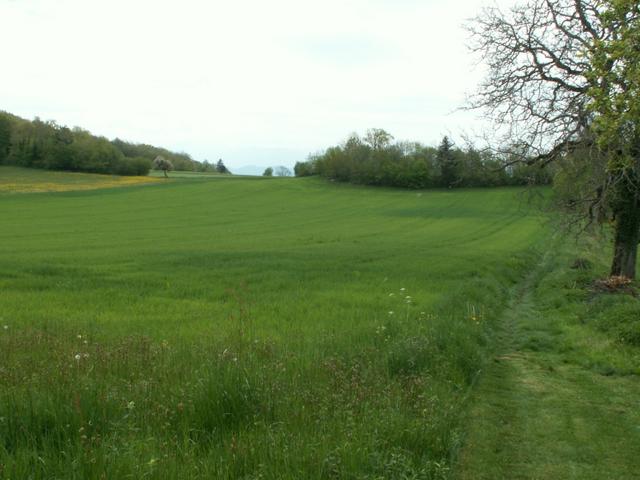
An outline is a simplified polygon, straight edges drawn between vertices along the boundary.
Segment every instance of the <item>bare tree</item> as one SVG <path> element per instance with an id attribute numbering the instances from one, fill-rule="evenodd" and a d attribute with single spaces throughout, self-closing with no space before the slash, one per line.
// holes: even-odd
<path id="1" fill-rule="evenodd" d="M 363 140 L 365 144 L 367 144 L 375 150 L 380 150 L 385 148 L 389 146 L 394 137 L 383 129 L 373 128 L 372 129 L 368 129 Z"/>
<path id="2" fill-rule="evenodd" d="M 502 136 L 497 143 L 516 146 L 509 157 L 532 164 L 579 162 L 589 174 L 585 188 L 576 190 L 574 198 L 568 198 L 567 203 L 582 220 L 610 220 L 615 226 L 615 243 L 611 274 L 634 278 L 640 229 L 640 122 L 638 77 L 640 13 L 637 0 L 530 0 L 505 12 L 496 7 L 486 9 L 468 26 L 474 41 L 472 47 L 488 66 L 488 74 L 468 103 L 470 108 L 480 108 L 493 120 Z"/>
<path id="3" fill-rule="evenodd" d="M 293 174 L 290 169 L 284 166 L 279 166 L 275 168 L 275 174 L 276 176 L 285 177 L 292 176 Z"/>

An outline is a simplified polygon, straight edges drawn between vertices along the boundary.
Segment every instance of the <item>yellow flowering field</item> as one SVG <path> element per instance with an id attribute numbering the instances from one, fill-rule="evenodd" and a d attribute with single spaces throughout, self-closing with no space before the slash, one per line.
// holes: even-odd
<path id="1" fill-rule="evenodd" d="M 61 172 L 2 166 L 0 170 L 0 193 L 22 193 L 57 192 L 102 189 L 107 188 L 122 187 L 156 183 L 164 180 L 158 178 L 135 176 L 121 176 L 67 172 Z"/>

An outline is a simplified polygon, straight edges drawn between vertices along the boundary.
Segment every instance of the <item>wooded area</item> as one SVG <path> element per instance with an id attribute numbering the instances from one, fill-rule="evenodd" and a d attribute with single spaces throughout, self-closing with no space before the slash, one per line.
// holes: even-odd
<path id="1" fill-rule="evenodd" d="M 325 152 L 310 157 L 308 161 L 297 163 L 295 167 L 296 176 L 318 175 L 335 180 L 358 184 L 415 188 L 434 188 L 479 187 L 538 184 L 548 184 L 551 180 L 551 174 L 547 169 L 523 164 L 509 165 L 509 158 L 504 158 L 489 152 L 480 151 L 470 147 L 464 149 L 458 148 L 446 135 L 437 148 L 426 146 L 418 142 L 392 142 L 393 138 L 389 133 L 381 129 L 370 129 L 363 138 L 354 134 L 340 145 L 328 148 Z"/>
<path id="2" fill-rule="evenodd" d="M 185 153 L 176 153 L 163 148 L 144 144 L 135 144 L 117 138 L 111 141 L 104 137 L 96 136 L 79 127 L 70 128 L 60 125 L 54 121 L 43 121 L 36 117 L 32 122 L 0 110 L 0 164 L 45 169 L 124 175 L 146 175 L 152 167 L 152 161 L 158 156 L 162 156 L 171 162 L 174 169 L 186 171 L 215 171 L 215 166 L 207 162 L 198 162 Z"/>

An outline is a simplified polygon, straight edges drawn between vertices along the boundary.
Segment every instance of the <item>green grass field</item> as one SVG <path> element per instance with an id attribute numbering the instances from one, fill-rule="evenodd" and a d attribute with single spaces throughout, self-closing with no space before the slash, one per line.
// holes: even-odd
<path id="1" fill-rule="evenodd" d="M 3 218 L 0 241 L 0 478 L 78 478 L 411 479 L 450 478 L 466 436 L 469 398 L 480 372 L 492 364 L 510 299 L 554 243 L 529 195 L 510 189 L 419 192 L 346 186 L 313 179 L 216 178 L 210 180 L 182 178 L 150 185 L 86 191 L 0 195 Z"/>

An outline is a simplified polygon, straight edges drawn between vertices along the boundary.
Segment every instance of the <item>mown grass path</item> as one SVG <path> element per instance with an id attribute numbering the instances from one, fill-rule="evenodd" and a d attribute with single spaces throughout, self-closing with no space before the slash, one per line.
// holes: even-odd
<path id="1" fill-rule="evenodd" d="M 640 478 L 640 381 L 636 375 L 613 375 L 587 366 L 588 345 L 578 340 L 575 329 L 561 314 L 556 316 L 538 304 L 538 286 L 549 271 L 548 261 L 542 264 L 515 290 L 503 317 L 497 340 L 499 346 L 493 362 L 483 374 L 475 394 L 475 402 L 470 415 L 470 428 L 454 477 L 463 480 L 494 479 L 629 479 Z"/>

